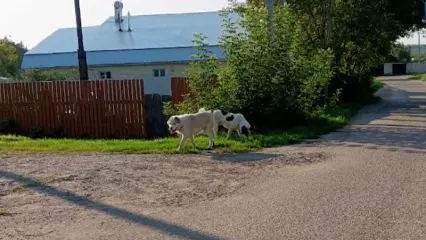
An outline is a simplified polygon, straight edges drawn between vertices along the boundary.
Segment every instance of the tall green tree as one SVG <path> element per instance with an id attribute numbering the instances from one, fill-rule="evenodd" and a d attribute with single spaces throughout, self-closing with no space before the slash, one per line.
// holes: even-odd
<path id="1" fill-rule="evenodd" d="M 423 1 L 417 0 L 400 1 L 396 0 L 333 0 L 333 13 L 328 14 L 330 0 L 288 0 L 287 2 L 292 10 L 298 15 L 306 34 L 306 42 L 311 43 L 310 46 L 327 47 L 331 48 L 334 54 L 335 75 L 331 93 L 339 88 L 344 88 L 343 96 L 348 96 L 347 100 L 356 100 L 363 95 L 357 94 L 368 92 L 365 88 L 369 88 L 371 81 L 371 71 L 384 62 L 391 52 L 393 44 L 398 38 L 406 35 L 412 30 L 423 26 L 422 20 L 423 12 Z M 328 18 L 332 18 L 332 38 L 327 39 Z"/>
<path id="2" fill-rule="evenodd" d="M 8 77 L 12 77 L 16 75 L 20 71 L 20 67 L 24 54 L 27 50 L 25 46 L 21 43 L 14 42 L 6 37 L 2 38 L 4 39 L 0 39 L 0 76 Z"/>

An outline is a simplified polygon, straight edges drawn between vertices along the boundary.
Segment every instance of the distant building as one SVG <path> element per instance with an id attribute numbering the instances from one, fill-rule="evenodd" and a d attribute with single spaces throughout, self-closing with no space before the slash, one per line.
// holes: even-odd
<path id="1" fill-rule="evenodd" d="M 170 78 L 176 76 L 184 76 L 184 69 L 191 60 L 191 56 L 195 53 L 192 41 L 194 33 L 199 32 L 208 37 L 208 48 L 216 54 L 219 59 L 224 59 L 218 43 L 222 28 L 219 12 L 204 12 L 200 13 L 165 14 L 153 15 L 144 15 L 127 17 L 113 16 L 108 18 L 105 22 L 98 26 L 84 27 L 83 32 L 84 46 L 87 53 L 87 59 L 90 79 L 145 79 L 145 93 L 151 93 L 170 94 Z M 77 49 L 77 36 L 75 28 L 66 28 L 57 30 L 24 55 L 21 69 L 61 69 L 65 71 L 78 68 Z M 128 28 L 130 24 L 130 32 Z"/>
<path id="2" fill-rule="evenodd" d="M 410 52 L 411 56 L 418 57 L 420 52 L 420 54 L 421 55 L 422 55 L 426 54 L 426 45 L 420 45 L 420 51 L 419 50 L 419 45 L 406 45 L 410 50 Z"/>

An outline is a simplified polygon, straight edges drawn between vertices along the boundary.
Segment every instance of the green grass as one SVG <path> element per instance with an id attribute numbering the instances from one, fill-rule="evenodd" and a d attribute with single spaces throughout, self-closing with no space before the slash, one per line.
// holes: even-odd
<path id="1" fill-rule="evenodd" d="M 374 79 L 371 85 L 371 86 L 375 91 L 379 90 L 379 89 L 384 87 L 385 85 L 384 83 L 376 79 Z"/>
<path id="2" fill-rule="evenodd" d="M 10 214 L 7 210 L 1 209 L 0 210 L 0 216 L 9 216 Z"/>
<path id="3" fill-rule="evenodd" d="M 409 77 L 409 79 L 416 80 L 426 81 L 426 74 L 416 74 L 414 75 Z"/>
<path id="4" fill-rule="evenodd" d="M 77 153 L 100 152 L 135 153 L 149 154 L 147 153 L 170 154 L 179 153 L 176 151 L 180 138 L 169 138 L 154 140 L 90 140 L 68 139 L 33 139 L 26 137 L 18 137 L 10 135 L 0 135 L 0 152 L 18 152 L 41 153 Z M 293 144 L 308 138 L 316 138 L 324 134 L 337 129 L 343 127 L 347 122 L 355 113 L 358 108 L 353 107 L 329 109 L 320 114 L 307 126 L 303 126 L 295 127 L 285 131 L 272 132 L 264 135 L 254 135 L 247 141 L 240 140 L 237 136 L 233 136 L 231 140 L 226 140 L 223 135 L 215 139 L 216 147 L 216 152 L 223 153 L 240 153 L 252 151 L 265 147 L 271 147 L 280 145 Z M 203 136 L 198 136 L 195 141 L 198 148 L 202 150 L 207 148 L 208 144 L 208 138 Z M 183 153 L 196 153 L 200 150 L 194 150 L 188 140 Z"/>
<path id="5" fill-rule="evenodd" d="M 14 193 L 23 193 L 29 191 L 30 189 L 39 185 L 50 183 L 56 180 L 56 176 L 52 175 L 53 176 L 50 176 L 42 178 L 35 178 L 35 183 L 30 184 L 26 184 L 15 188 L 11 191 Z"/>

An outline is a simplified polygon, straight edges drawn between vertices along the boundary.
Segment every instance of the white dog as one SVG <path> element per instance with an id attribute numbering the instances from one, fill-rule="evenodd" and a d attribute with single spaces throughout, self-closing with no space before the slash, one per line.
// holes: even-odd
<path id="1" fill-rule="evenodd" d="M 227 129 L 228 131 L 227 138 L 229 139 L 230 136 L 233 130 L 236 130 L 239 136 L 242 137 L 242 135 L 246 136 L 248 138 L 250 131 L 251 127 L 250 123 L 246 120 L 243 114 L 238 113 L 236 114 L 221 110 L 214 110 L 213 113 L 214 121 L 213 125 L 213 129 L 215 137 L 217 137 L 218 129 L 219 125 L 221 125 Z M 198 111 L 200 112 L 204 112 L 207 111 L 203 108 Z"/>
<path id="2" fill-rule="evenodd" d="M 214 122 L 213 115 L 211 111 L 203 111 L 193 114 L 189 114 L 175 115 L 170 117 L 167 122 L 169 130 L 172 134 L 176 132 L 182 135 L 182 137 L 178 149 L 178 151 L 182 150 L 188 138 L 190 138 L 192 144 L 195 149 L 194 135 L 204 132 L 209 138 L 209 144 L 208 148 L 213 150 L 214 144 L 214 137 L 213 126 Z"/>

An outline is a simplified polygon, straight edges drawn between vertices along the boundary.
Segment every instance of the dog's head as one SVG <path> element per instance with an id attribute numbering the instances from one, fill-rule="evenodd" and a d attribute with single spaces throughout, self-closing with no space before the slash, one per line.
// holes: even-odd
<path id="1" fill-rule="evenodd" d="M 167 123 L 169 130 L 172 134 L 173 134 L 177 133 L 175 132 L 181 129 L 182 127 L 181 119 L 179 117 L 175 116 L 171 116 L 168 120 Z"/>
<path id="2" fill-rule="evenodd" d="M 242 123 L 241 129 L 241 133 L 247 137 L 248 138 L 251 133 L 252 127 L 248 121 L 244 118 L 242 119 L 244 119 Z"/>
<path id="3" fill-rule="evenodd" d="M 241 128 L 241 134 L 242 134 L 248 138 L 250 134 L 250 127 L 249 127 L 245 125 L 244 124 Z"/>

